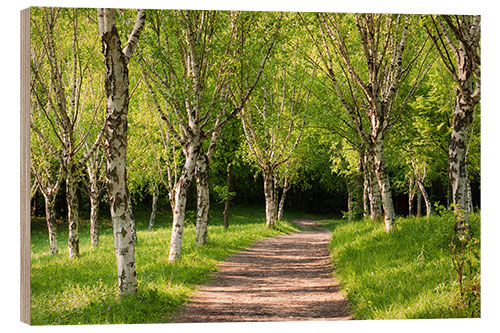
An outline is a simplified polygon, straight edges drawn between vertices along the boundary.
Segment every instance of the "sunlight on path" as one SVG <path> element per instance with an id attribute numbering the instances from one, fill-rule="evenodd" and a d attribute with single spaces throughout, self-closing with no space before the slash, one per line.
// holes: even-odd
<path id="1" fill-rule="evenodd" d="M 348 310 L 348 302 L 340 293 L 338 283 L 332 274 L 328 248 L 331 232 L 316 226 L 315 221 L 302 219 L 293 221 L 304 229 L 304 231 L 262 240 L 256 243 L 250 248 L 233 256 L 227 261 L 221 264 L 213 282 L 200 288 L 191 299 L 187 306 L 182 309 L 181 313 L 173 316 L 173 322 L 280 321 L 319 320 L 333 320 L 352 319 Z"/>

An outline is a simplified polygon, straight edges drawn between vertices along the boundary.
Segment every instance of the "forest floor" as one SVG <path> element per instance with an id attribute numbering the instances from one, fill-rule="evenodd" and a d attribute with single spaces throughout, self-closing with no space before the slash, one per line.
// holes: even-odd
<path id="1" fill-rule="evenodd" d="M 339 285 L 333 274 L 329 251 L 330 231 L 317 226 L 313 220 L 300 219 L 292 221 L 304 230 L 303 231 L 281 236 L 260 240 L 247 249 L 236 254 L 220 265 L 211 283 L 201 286 L 179 313 L 172 315 L 172 322 L 240 322 L 273 321 L 332 320 L 352 319 L 349 309 L 349 301 L 341 294 Z"/>

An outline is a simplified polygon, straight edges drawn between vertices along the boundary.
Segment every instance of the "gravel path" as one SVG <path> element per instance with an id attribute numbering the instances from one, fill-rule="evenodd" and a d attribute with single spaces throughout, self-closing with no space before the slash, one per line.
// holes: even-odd
<path id="1" fill-rule="evenodd" d="M 332 274 L 331 263 L 329 257 L 328 245 L 330 240 L 330 232 L 317 226 L 313 220 L 302 219 L 293 221 L 305 230 L 301 232 L 265 239 L 255 243 L 248 249 L 238 253 L 220 265 L 214 279 L 210 284 L 200 287 L 180 313 L 173 316 L 173 322 L 232 322 L 277 321 L 329 320 L 339 320 L 352 319 L 348 309 L 348 302 L 340 293 L 338 283 Z"/>

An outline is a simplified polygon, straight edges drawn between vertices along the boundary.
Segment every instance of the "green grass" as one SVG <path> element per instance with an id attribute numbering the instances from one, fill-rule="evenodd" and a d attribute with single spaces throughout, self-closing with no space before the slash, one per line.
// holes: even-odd
<path id="1" fill-rule="evenodd" d="M 232 208 L 229 229 L 224 231 L 221 211 L 215 210 L 212 214 L 210 223 L 208 245 L 201 247 L 195 246 L 195 230 L 193 221 L 187 221 L 183 242 L 182 259 L 175 263 L 168 263 L 168 253 L 171 230 L 171 215 L 166 212 L 158 212 L 154 230 L 147 232 L 147 225 L 149 215 L 147 211 L 135 211 L 138 240 L 136 247 L 136 262 L 139 291 L 137 297 L 124 298 L 120 301 L 117 296 L 116 261 L 113 248 L 112 231 L 109 219 L 103 219 L 101 232 L 99 249 L 91 251 L 88 221 L 82 221 L 80 225 L 80 257 L 76 259 L 68 259 L 66 225 L 59 226 L 58 235 L 59 253 L 53 256 L 49 254 L 48 237 L 42 220 L 38 219 L 32 220 L 31 257 L 31 321 L 33 325 L 87 324 L 148 323 L 169 322 L 169 316 L 181 307 L 195 289 L 196 285 L 208 282 L 217 265 L 230 255 L 248 246 L 258 239 L 298 230 L 287 221 L 279 223 L 276 228 L 270 229 L 265 227 L 263 209 L 251 208 Z"/>
<path id="2" fill-rule="evenodd" d="M 339 220 L 324 220 L 320 223 L 333 231 L 330 247 L 332 259 L 339 279 L 345 293 L 351 302 L 354 319 L 389 319 L 446 318 L 467 317 L 471 316 L 468 306 L 461 306 L 458 279 L 452 262 L 449 244 L 453 233 L 453 217 L 449 215 L 443 217 L 435 216 L 428 218 L 400 218 L 396 220 L 396 228 L 389 233 L 385 233 L 382 222 L 376 223 L 369 220 L 350 222 Z M 475 239 L 480 239 L 480 214 L 472 214 L 471 219 L 472 234 Z M 477 271 L 473 279 L 479 286 L 479 258 L 472 264 Z M 472 250 L 479 257 L 479 242 L 475 243 Z M 475 304 L 479 309 L 479 301 Z"/>

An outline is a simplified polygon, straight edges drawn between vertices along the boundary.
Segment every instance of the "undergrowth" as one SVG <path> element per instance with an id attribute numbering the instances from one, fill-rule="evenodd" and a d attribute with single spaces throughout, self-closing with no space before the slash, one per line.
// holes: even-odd
<path id="1" fill-rule="evenodd" d="M 332 260 L 342 287 L 352 306 L 354 319 L 383 319 L 480 317 L 480 217 L 479 213 L 470 215 L 472 240 L 460 253 L 452 243 L 454 228 L 453 214 L 449 212 L 441 212 L 441 216 L 432 216 L 428 218 L 397 218 L 395 229 L 386 234 L 382 222 L 374 222 L 368 219 L 350 222 L 343 220 L 324 220 L 320 223 L 333 231 L 330 247 Z M 462 270 L 462 274 L 457 274 L 457 267 Z"/>

